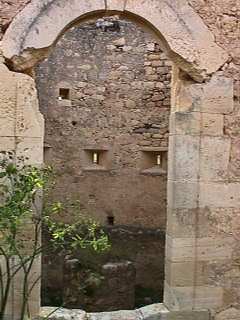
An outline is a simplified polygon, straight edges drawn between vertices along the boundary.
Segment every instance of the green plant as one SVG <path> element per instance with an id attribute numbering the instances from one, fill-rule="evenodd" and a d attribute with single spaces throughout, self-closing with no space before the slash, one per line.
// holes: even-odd
<path id="1" fill-rule="evenodd" d="M 3 320 L 6 314 L 6 307 L 10 292 L 12 282 L 19 272 L 23 272 L 22 283 L 22 299 L 19 319 L 23 320 L 31 317 L 29 309 L 28 301 L 32 291 L 40 279 L 40 275 L 32 280 L 31 275 L 35 261 L 46 248 L 41 244 L 41 229 L 43 226 L 47 228 L 51 237 L 51 245 L 61 248 L 70 246 L 72 250 L 79 248 L 91 248 L 97 252 L 106 250 L 109 246 L 109 241 L 107 235 L 101 230 L 100 225 L 91 218 L 81 213 L 81 207 L 79 202 L 74 202 L 64 207 L 60 202 L 47 206 L 42 211 L 42 195 L 49 185 L 49 179 L 51 172 L 51 168 L 39 168 L 32 166 L 23 166 L 19 167 L 14 164 L 4 160 L 0 162 L 0 197 L 1 201 L 0 208 L 0 310 L 0 320 Z M 71 209 L 74 214 L 74 223 L 63 223 L 56 218 L 62 211 Z M 31 234 L 31 241 L 25 236 Z"/>

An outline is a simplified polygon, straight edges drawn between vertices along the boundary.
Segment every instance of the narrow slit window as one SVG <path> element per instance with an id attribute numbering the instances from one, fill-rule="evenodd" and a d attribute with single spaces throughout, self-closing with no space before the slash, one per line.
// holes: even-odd
<path id="1" fill-rule="evenodd" d="M 157 166 L 161 166 L 162 164 L 162 158 L 160 154 L 157 154 Z"/>
<path id="2" fill-rule="evenodd" d="M 97 152 L 93 152 L 92 156 L 92 160 L 93 164 L 99 164 L 99 153 Z"/>
<path id="3" fill-rule="evenodd" d="M 64 88 L 60 88 L 59 91 L 59 95 L 58 99 L 61 100 L 70 100 L 70 89 Z"/>

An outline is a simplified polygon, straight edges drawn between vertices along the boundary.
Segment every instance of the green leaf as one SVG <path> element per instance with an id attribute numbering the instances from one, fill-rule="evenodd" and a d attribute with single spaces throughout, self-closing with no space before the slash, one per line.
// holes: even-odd
<path id="1" fill-rule="evenodd" d="M 17 173 L 17 169 L 15 165 L 12 163 L 11 163 L 7 165 L 6 170 L 7 174 L 13 174 Z"/>
<path id="2" fill-rule="evenodd" d="M 0 178 L 4 178 L 6 176 L 6 172 L 0 172 Z"/>

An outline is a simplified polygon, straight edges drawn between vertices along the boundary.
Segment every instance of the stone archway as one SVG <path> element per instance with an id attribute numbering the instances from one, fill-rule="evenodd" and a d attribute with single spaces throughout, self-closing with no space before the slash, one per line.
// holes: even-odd
<path id="1" fill-rule="evenodd" d="M 211 223 L 211 213 L 220 208 L 225 209 L 239 206 L 238 184 L 229 184 L 226 179 L 230 152 L 230 140 L 223 135 L 223 116 L 233 110 L 233 85 L 231 80 L 223 77 L 220 70 L 229 57 L 215 42 L 213 36 L 196 13 L 190 7 L 185 0 L 140 0 L 45 0 L 34 0 L 12 22 L 3 39 L 2 50 L 6 62 L 14 71 L 25 72 L 30 69 L 39 61 L 47 56 L 50 49 L 65 30 L 74 23 L 92 16 L 99 16 L 116 12 L 149 28 L 158 36 L 168 56 L 175 63 L 172 86 L 172 104 L 170 130 L 168 190 L 168 214 L 166 258 L 165 305 L 172 310 L 188 310 L 205 309 L 218 310 L 224 307 L 224 284 L 209 280 L 215 277 L 211 267 L 211 261 L 231 263 L 233 239 L 230 234 L 220 237 L 215 235 Z M 9 81 L 2 84 L 1 90 L 7 90 L 9 99 L 13 101 L 11 111 L 6 114 L 5 123 L 14 117 L 13 131 L 6 136 L 5 132 L 1 132 L 1 149 L 13 142 L 12 148 L 19 150 L 22 144 L 29 143 L 28 152 L 32 163 L 36 162 L 35 148 L 42 150 L 42 135 L 43 123 L 39 121 L 32 121 L 22 100 L 31 101 L 29 106 L 35 115 L 35 119 L 40 119 L 35 91 L 32 90 L 32 80 L 22 82 L 23 75 L 16 73 L 11 73 L 4 68 L 3 72 L 7 77 L 16 79 L 9 87 Z M 4 94 L 0 99 L 3 111 L 8 106 Z M 35 296 L 32 302 L 38 305 L 39 296 Z M 21 132 L 15 130 L 21 122 Z M 35 135 L 41 131 L 38 142 Z M 42 153 L 37 160 L 42 159 Z"/>
<path id="2" fill-rule="evenodd" d="M 65 0 L 63 1 L 51 0 L 45 1 L 34 1 L 25 8 L 14 20 L 7 31 L 3 40 L 3 55 L 12 62 L 14 70 L 18 71 L 22 71 L 33 66 L 41 59 L 48 54 L 48 52 L 59 36 L 74 22 L 85 19 L 90 15 L 102 15 L 112 12 L 117 12 L 134 20 L 138 20 L 155 31 L 158 37 L 160 37 L 165 50 L 173 61 L 193 78 L 197 81 L 202 81 L 209 75 L 217 71 L 226 61 L 228 57 L 224 51 L 214 43 L 214 37 L 201 20 L 199 16 L 188 6 L 186 1 L 175 1 L 165 0 L 160 2 L 157 0 L 144 0 L 140 1 L 132 0 L 84 0 L 80 1 L 76 0 Z"/>

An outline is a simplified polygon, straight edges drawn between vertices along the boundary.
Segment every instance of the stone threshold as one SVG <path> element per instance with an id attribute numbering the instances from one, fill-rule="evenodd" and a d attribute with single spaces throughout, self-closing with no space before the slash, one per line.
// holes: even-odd
<path id="1" fill-rule="evenodd" d="M 147 306 L 134 310 L 124 310 L 108 312 L 90 313 L 86 313 L 85 311 L 78 309 L 67 309 L 61 308 L 56 310 L 56 307 L 42 307 L 40 316 L 33 320 L 42 320 L 46 319 L 53 320 L 210 320 L 210 312 L 206 310 L 204 311 L 169 311 L 163 304 L 159 303 L 160 304 L 154 304 Z"/>

